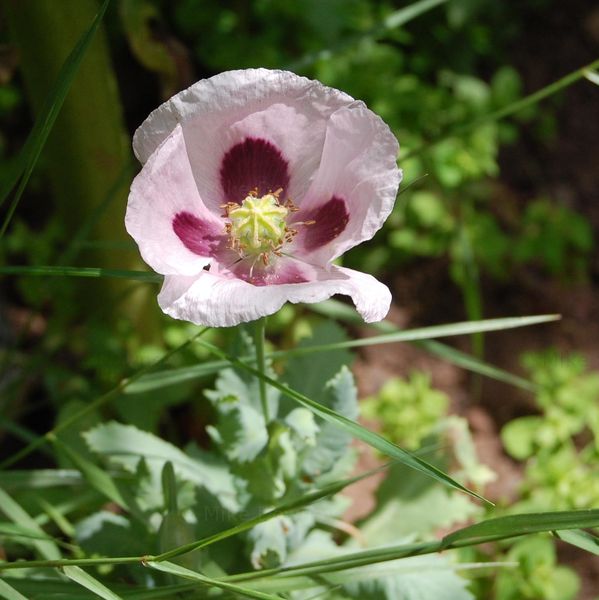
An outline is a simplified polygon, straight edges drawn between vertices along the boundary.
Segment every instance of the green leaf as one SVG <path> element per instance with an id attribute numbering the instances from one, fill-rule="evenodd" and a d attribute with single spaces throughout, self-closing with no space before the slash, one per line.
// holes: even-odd
<path id="1" fill-rule="evenodd" d="M 240 463 L 251 462 L 263 450 L 268 441 L 268 433 L 264 421 L 263 415 L 252 406 L 240 403 L 238 399 L 231 399 L 231 403 L 236 403 L 225 413 L 220 415 L 217 426 L 210 426 L 206 429 L 213 439 L 217 443 L 230 461 Z"/>
<path id="2" fill-rule="evenodd" d="M 481 496 L 469 490 L 438 469 L 429 464 L 425 461 L 390 442 L 381 436 L 369 430 L 329 408 L 314 401 L 267 376 L 236 358 L 227 354 L 215 346 L 200 339 L 198 343 L 203 346 L 216 356 L 227 360 L 237 367 L 246 370 L 257 377 L 263 378 L 266 382 L 313 412 L 324 420 L 337 425 L 356 438 L 360 439 L 380 452 L 413 468 L 435 479 L 440 482 L 470 494 L 484 500 Z"/>
<path id="3" fill-rule="evenodd" d="M 311 338 L 302 339 L 295 350 L 295 357 L 286 364 L 284 379 L 291 388 L 309 397 L 316 399 L 322 394 L 323 382 L 328 382 L 337 374 L 343 366 L 350 366 L 353 362 L 353 355 L 343 348 L 333 352 L 303 355 L 300 353 L 305 349 L 334 344 L 344 343 L 348 341 L 347 333 L 339 325 L 332 321 L 326 321 L 314 327 Z M 282 356 L 294 356 L 288 354 Z"/>
<path id="4" fill-rule="evenodd" d="M 101 510 L 88 516 L 77 523 L 76 528 L 75 538 L 83 550 L 89 555 L 113 556 L 116 548 L 121 556 L 133 555 L 131 556 L 146 554 L 152 542 L 147 533 L 147 524 L 105 510 Z"/>
<path id="5" fill-rule="evenodd" d="M 4 580 L 0 578 L 0 596 L 6 600 L 26 600 L 28 599 L 16 590 Z"/>
<path id="6" fill-rule="evenodd" d="M 141 521 L 146 519 L 135 501 L 126 490 L 123 490 L 107 472 L 96 465 L 54 436 L 53 442 L 56 447 L 67 456 L 80 471 L 88 483 L 101 494 L 119 506 L 128 510 Z"/>
<path id="7" fill-rule="evenodd" d="M 166 562 L 158 562 L 150 561 L 146 563 L 148 567 L 179 577 L 195 581 L 209 587 L 215 587 L 247 597 L 262 600 L 280 600 L 280 597 L 265 593 L 248 589 L 237 585 L 209 578 L 193 571 L 172 563 Z"/>
<path id="8" fill-rule="evenodd" d="M 92 592 L 97 596 L 106 600 L 122 600 L 122 597 L 117 595 L 81 568 L 76 566 L 67 566 L 62 569 L 67 577 L 78 584 Z"/>
<path id="9" fill-rule="evenodd" d="M 599 526 L 599 509 L 579 510 L 523 514 L 494 518 L 459 530 L 443 538 L 443 547 L 471 545 L 515 536 L 548 531 L 566 529 L 581 529 Z"/>
<path id="10" fill-rule="evenodd" d="M 353 454 L 348 452 L 351 441 L 351 435 L 346 431 L 338 427 L 335 423 L 326 422 L 319 427 L 314 446 L 308 449 L 303 458 L 301 466 L 303 472 L 312 477 L 316 477 L 332 470 L 342 462 L 345 468 L 351 469 L 353 464 Z M 340 371 L 325 386 L 323 391 L 319 395 L 319 401 L 325 406 L 346 418 L 353 420 L 357 419 L 359 410 L 358 408 L 357 393 L 352 373 L 346 366 L 342 366 Z"/>
<path id="11" fill-rule="evenodd" d="M 81 37 L 63 64 L 55 88 L 48 98 L 27 140 L 11 176 L 0 190 L 0 206 L 3 204 L 10 192 L 20 179 L 19 185 L 0 231 L 0 238 L 2 237 L 12 217 L 57 117 L 85 54 L 99 27 L 108 6 L 110 0 L 105 0 L 89 28 Z"/>
<path id="12" fill-rule="evenodd" d="M 518 418 L 508 422 L 501 430 L 501 439 L 505 448 L 510 455 L 518 460 L 525 460 L 534 454 L 536 445 L 536 439 L 540 425 L 545 421 L 542 416 L 528 416 Z"/>
<path id="13" fill-rule="evenodd" d="M 4 513 L 12 522 L 28 530 L 41 536 L 43 539 L 34 541 L 33 544 L 41 556 L 49 560 L 57 560 L 61 558 L 61 554 L 57 546 L 52 540 L 48 540 L 46 534 L 32 517 L 10 496 L 0 487 L 0 512 Z"/>
<path id="14" fill-rule="evenodd" d="M 203 454 L 193 458 L 171 444 L 149 433 L 142 431 L 131 425 L 110 422 L 99 426 L 85 433 L 84 436 L 91 450 L 106 457 L 112 462 L 120 465 L 134 474 L 141 459 L 144 459 L 159 485 L 162 470 L 166 461 L 171 461 L 178 477 L 204 487 L 218 498 L 223 506 L 235 511 L 238 507 L 234 484 L 225 464 Z"/>
<path id="15" fill-rule="evenodd" d="M 440 529 L 448 529 L 456 523 L 468 521 L 481 511 L 467 496 L 432 484 L 432 480 L 420 477 L 416 472 L 400 464 L 393 464 L 389 469 L 386 478 L 377 491 L 376 509 L 359 527 L 366 544 L 371 547 L 394 543 L 398 539 L 416 536 L 420 539 Z"/>
<path id="16" fill-rule="evenodd" d="M 291 526 L 289 519 L 284 516 L 279 516 L 259 524 L 251 530 L 248 537 L 251 545 L 251 562 L 255 569 L 271 568 L 280 565 L 286 560 L 287 554 L 287 533 Z"/>
<path id="17" fill-rule="evenodd" d="M 563 541 L 587 551 L 595 555 L 599 555 L 599 537 L 596 536 L 584 531 L 583 530 L 572 530 L 555 531 L 554 533 L 557 538 Z"/>
<path id="18" fill-rule="evenodd" d="M 467 581 L 455 573 L 456 566 L 451 564 L 446 556 L 434 554 L 429 556 L 419 556 L 353 569 L 342 576 L 346 582 L 343 587 L 349 592 L 351 596 L 360 600 L 420 600 L 424 599 L 445 600 L 473 600 L 474 596 L 467 590 Z"/>

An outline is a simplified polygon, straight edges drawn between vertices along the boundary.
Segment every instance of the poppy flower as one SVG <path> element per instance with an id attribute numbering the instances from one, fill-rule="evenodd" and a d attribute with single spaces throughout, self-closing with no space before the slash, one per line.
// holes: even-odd
<path id="1" fill-rule="evenodd" d="M 144 261 L 166 278 L 157 300 L 163 311 L 172 317 L 210 326 L 231 326 L 275 313 L 286 302 L 318 302 L 337 294 L 349 295 L 366 322 L 381 320 L 388 312 L 391 296 L 387 287 L 368 274 L 334 265 L 333 261 L 350 248 L 372 237 L 391 212 L 402 175 L 396 164 L 398 143 L 386 124 L 362 103 L 342 92 L 286 71 L 251 69 L 226 72 L 198 82 L 155 109 L 134 134 L 133 147 L 143 167 L 131 186 L 126 216 L 126 229 L 138 244 Z"/>

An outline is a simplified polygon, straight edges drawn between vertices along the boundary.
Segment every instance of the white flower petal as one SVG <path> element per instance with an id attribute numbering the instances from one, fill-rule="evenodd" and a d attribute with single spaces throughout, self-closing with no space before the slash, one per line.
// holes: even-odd
<path id="1" fill-rule="evenodd" d="M 234 145 L 242 143 L 247 137 L 267 141 L 275 146 L 289 166 L 290 184 L 286 194 L 298 203 L 303 197 L 320 162 L 328 118 L 338 109 L 354 103 L 353 99 L 344 93 L 286 71 L 259 69 L 249 69 L 223 73 L 198 82 L 175 96 L 151 113 L 134 135 L 134 151 L 143 164 L 179 122 L 182 126 L 198 189 L 207 206 L 216 211 L 220 204 L 238 199 L 224 197 L 220 174 L 223 157 Z"/>
<path id="2" fill-rule="evenodd" d="M 332 231 L 334 223 L 322 223 L 323 235 L 318 235 L 319 222 L 304 228 L 296 242 L 297 252 L 305 252 L 312 263 L 325 264 L 361 242 L 370 239 L 378 231 L 393 208 L 402 174 L 396 163 L 399 145 L 389 127 L 375 114 L 364 106 L 353 106 L 338 109 L 331 117 L 327 127 L 326 138 L 320 167 L 297 216 L 298 220 L 309 219 L 318 213 L 321 207 L 328 211 L 327 203 L 336 200 L 330 204 L 334 207 L 339 199 L 344 201 L 347 211 L 342 211 L 349 219 L 341 222 L 342 231 L 327 241 L 326 231 Z M 315 248 L 309 243 L 302 250 L 302 237 L 321 238 L 325 243 Z M 334 216 L 337 220 L 344 215 Z"/>
<path id="3" fill-rule="evenodd" d="M 149 159 L 132 183 L 125 220 L 126 229 L 138 244 L 143 258 L 155 271 L 164 274 L 174 274 L 191 275 L 199 273 L 210 261 L 210 252 L 202 247 L 207 244 L 189 243 L 185 245 L 183 235 L 177 235 L 174 225 L 177 216 L 186 215 L 202 225 L 205 233 L 213 238 L 224 231 L 224 224 L 206 208 L 197 190 L 188 158 L 181 126 L 176 126 L 159 148 Z M 193 235 L 200 235 L 202 227 L 194 227 Z"/>
<path id="4" fill-rule="evenodd" d="M 367 323 L 382 320 L 389 310 L 391 295 L 387 287 L 369 275 L 349 269 L 332 266 L 328 270 L 302 265 L 310 280 L 304 283 L 256 286 L 239 279 L 228 279 L 205 271 L 196 277 L 167 276 L 158 298 L 162 310 L 170 316 L 202 325 L 218 327 L 235 325 L 275 313 L 288 301 L 294 303 L 313 303 L 322 301 L 337 293 L 351 296 L 358 311 Z"/>

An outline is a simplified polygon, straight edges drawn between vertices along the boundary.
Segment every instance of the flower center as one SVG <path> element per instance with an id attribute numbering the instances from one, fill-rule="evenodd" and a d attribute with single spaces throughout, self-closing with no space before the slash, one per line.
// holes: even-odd
<path id="1" fill-rule="evenodd" d="M 282 190 L 280 189 L 259 197 L 257 190 L 250 191 L 241 204 L 230 202 L 223 206 L 228 221 L 225 226 L 229 239 L 228 247 L 239 253 L 242 259 L 250 257 L 256 260 L 260 258 L 265 265 L 269 264 L 271 254 L 281 256 L 281 250 L 284 244 L 292 241 L 298 231 L 287 226 L 287 216 L 298 210 L 291 200 L 287 200 L 283 205 L 279 201 L 279 196 Z"/>

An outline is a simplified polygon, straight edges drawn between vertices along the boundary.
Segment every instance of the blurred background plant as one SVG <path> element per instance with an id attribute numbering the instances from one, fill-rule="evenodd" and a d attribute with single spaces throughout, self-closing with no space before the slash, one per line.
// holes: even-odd
<path id="1" fill-rule="evenodd" d="M 468 407 L 485 409 L 520 479 L 516 495 L 489 514 L 459 494 L 423 481 L 404 467 L 394 467 L 376 494 L 374 511 L 356 524 L 344 522 L 344 505 L 337 497 L 318 523 L 309 509 L 302 524 L 295 523 L 297 543 L 282 547 L 279 528 L 261 529 L 263 538 L 248 534 L 243 551 L 233 556 L 249 567 L 287 561 L 287 555 L 310 556 L 317 549 L 351 548 L 430 536 L 473 519 L 513 511 L 571 509 L 598 506 L 599 424 L 597 373 L 585 371 L 583 356 L 539 350 L 555 344 L 582 348 L 599 368 L 592 322 L 597 307 L 599 273 L 592 235 L 599 225 L 592 203 L 598 182 L 593 162 L 598 88 L 585 80 L 576 89 L 528 104 L 508 119 L 487 118 L 595 58 L 597 46 L 597 9 L 577 0 L 568 13 L 569 26 L 558 36 L 565 9 L 554 0 L 499 3 L 492 0 L 422 0 L 410 5 L 389 0 L 122 0 L 112 3 L 87 52 L 13 218 L 3 204 L 0 266 L 90 266 L 109 269 L 143 269 L 122 222 L 127 189 L 136 168 L 129 147 L 129 137 L 145 116 L 165 98 L 201 78 L 227 69 L 257 66 L 288 68 L 359 97 L 391 126 L 401 143 L 400 164 L 405 178 L 393 215 L 372 241 L 342 258 L 346 265 L 377 274 L 392 286 L 397 306 L 391 316 L 402 326 L 522 312 L 566 311 L 567 335 L 552 329 L 538 336 L 502 333 L 496 346 L 485 348 L 481 333 L 457 347 L 517 369 L 516 359 L 529 346 L 522 364 L 535 389 L 533 406 L 519 390 L 480 384 L 476 377 L 445 386 L 439 361 L 420 366 L 420 354 L 358 355 L 358 391 L 370 396 L 361 410 L 382 432 L 405 447 L 429 453 L 436 464 L 480 490 L 492 482 L 496 464 L 485 465 L 469 432 Z M 171 513 L 183 536 L 206 534 L 193 510 L 194 485 L 174 469 L 177 500 L 169 509 L 160 479 L 171 449 L 159 464 L 131 463 L 109 456 L 114 439 L 146 441 L 155 450 L 168 442 L 197 458 L 235 463 L 239 445 L 262 437 L 237 440 L 226 421 L 247 418 L 247 409 L 233 409 L 216 391 L 214 370 L 189 372 L 210 357 L 204 346 L 185 343 L 197 330 L 161 316 L 152 283 L 100 277 L 98 280 L 4 275 L 0 295 L 0 455 L 9 457 L 53 428 L 61 428 L 54 445 L 19 461 L 20 472 L 0 474 L 0 484 L 17 497 L 39 526 L 49 526 L 78 557 L 109 553 L 116 538 L 124 553 L 145 552 L 156 541 L 162 519 Z M 93 0 L 0 1 L 0 172 L 3 192 L 23 163 L 22 151 L 35 119 L 43 114 L 62 65 L 94 17 L 100 2 Z M 483 559 L 503 563 L 495 572 L 466 566 L 470 588 L 479 598 L 585 599 L 599 578 L 582 559 L 565 555 L 551 538 L 529 538 L 483 551 L 462 551 L 462 563 L 474 565 Z M 310 453 L 310 418 L 293 419 L 283 425 L 268 452 L 273 483 L 282 495 L 293 491 L 291 482 L 306 475 L 294 461 Z M 311 343 L 338 343 L 346 337 L 303 307 L 288 306 L 269 321 L 269 333 L 283 349 Z M 88 486 L 97 456 L 126 497 L 136 499 L 126 517 L 108 503 L 99 483 Z M 158 362 L 166 351 L 172 372 L 160 385 L 145 380 L 137 388 L 109 392 L 123 378 Z M 318 399 L 325 376 L 316 362 L 289 367 L 291 385 Z M 350 583 L 342 591 L 356 598 L 412 598 L 392 586 Z M 445 564 L 423 564 L 445 573 L 454 598 L 468 597 L 463 578 Z M 9 535 L 2 546 L 12 556 L 39 550 L 39 542 L 17 544 Z M 212 343 L 233 347 L 236 333 L 212 330 L 203 337 Z M 237 511 L 256 510 L 257 495 L 265 490 L 250 490 Z M 326 373 L 329 381 L 351 360 L 346 354 Z M 565 139 L 564 123 L 576 123 L 577 139 Z M 337 477 L 347 476 L 352 467 L 343 463 Z M 296 482 L 304 491 L 313 489 L 313 481 Z M 556 566 L 558 557 L 570 558 L 571 566 Z M 46 484 L 39 469 L 53 469 Z"/>

